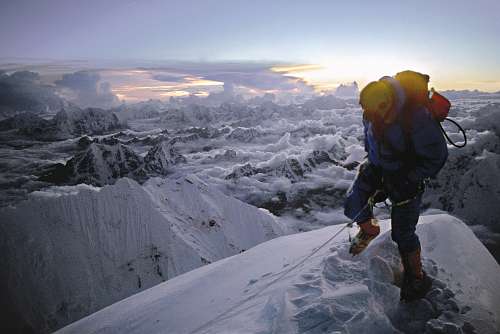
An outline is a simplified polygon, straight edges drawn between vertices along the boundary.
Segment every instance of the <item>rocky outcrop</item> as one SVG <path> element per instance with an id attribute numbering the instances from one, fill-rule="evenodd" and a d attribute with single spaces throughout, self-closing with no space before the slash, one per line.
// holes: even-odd
<path id="1" fill-rule="evenodd" d="M 186 158 L 180 154 L 178 149 L 170 143 L 164 141 L 158 144 L 149 150 L 144 159 L 145 170 L 150 173 L 164 175 L 168 173 L 173 165 L 186 162 Z"/>
<path id="2" fill-rule="evenodd" d="M 48 169 L 38 180 L 58 184 L 72 185 L 82 183 L 98 186 L 115 183 L 118 178 L 129 177 L 141 182 L 152 176 L 165 175 L 172 171 L 172 166 L 186 162 L 186 158 L 179 153 L 178 149 L 166 141 L 161 142 L 152 147 L 143 158 L 119 140 L 111 137 L 98 140 L 92 140 L 84 135 L 77 143 L 81 150 L 64 164 L 57 164 Z"/>
<path id="3" fill-rule="evenodd" d="M 236 180 L 242 177 L 246 177 L 254 175 L 262 171 L 261 170 L 261 169 L 254 167 L 249 163 L 246 164 L 235 168 L 232 173 L 231 173 L 224 178 L 227 180 Z"/>
<path id="4" fill-rule="evenodd" d="M 236 127 L 230 134 L 225 137 L 230 140 L 235 140 L 246 143 L 250 142 L 257 138 L 261 135 L 259 131 L 253 128 L 248 128 Z"/>
<path id="5" fill-rule="evenodd" d="M 141 157 L 125 145 L 118 143 L 112 145 L 91 143 L 88 147 L 74 156 L 65 164 L 58 164 L 48 173 L 40 177 L 40 180 L 57 184 L 73 184 L 84 183 L 99 186 L 115 183 L 117 179 L 127 176 L 138 179 L 142 179 L 145 175 L 142 169 L 143 162 Z"/>

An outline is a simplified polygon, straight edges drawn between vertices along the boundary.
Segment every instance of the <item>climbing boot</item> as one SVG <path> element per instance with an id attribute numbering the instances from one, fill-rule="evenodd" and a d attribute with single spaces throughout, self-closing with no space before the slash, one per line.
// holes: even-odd
<path id="1" fill-rule="evenodd" d="M 349 252 L 354 256 L 362 252 L 375 237 L 377 237 L 380 232 L 380 228 L 376 219 L 375 218 L 371 218 L 361 223 L 358 223 L 360 229 L 359 231 L 352 241 Z"/>
<path id="2" fill-rule="evenodd" d="M 416 250 L 409 253 L 400 253 L 404 271 L 404 276 L 400 296 L 402 301 L 407 302 L 411 302 L 423 298 L 430 290 L 432 286 L 432 280 L 425 272 L 422 268 L 421 255 L 420 247 Z"/>

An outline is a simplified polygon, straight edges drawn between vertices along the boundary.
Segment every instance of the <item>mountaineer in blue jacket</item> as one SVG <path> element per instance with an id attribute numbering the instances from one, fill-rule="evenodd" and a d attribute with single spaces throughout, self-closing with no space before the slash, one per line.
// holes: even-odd
<path id="1" fill-rule="evenodd" d="M 383 202 L 387 196 L 393 203 L 391 213 L 392 239 L 397 243 L 404 270 L 404 277 L 401 289 L 401 300 L 410 301 L 424 297 L 431 287 L 432 281 L 422 269 L 419 239 L 415 232 L 418 220 L 425 179 L 436 176 L 446 161 L 448 154 L 446 143 L 438 122 L 434 119 L 429 109 L 428 84 L 429 76 L 413 71 L 399 72 L 395 77 L 383 77 L 378 81 L 369 83 L 360 93 L 360 103 L 363 109 L 364 139 L 367 160 L 360 165 L 358 174 L 348 193 L 345 205 L 345 215 L 358 223 L 360 230 L 353 241 L 350 251 L 353 255 L 359 254 L 379 234 L 380 230 L 369 203 Z"/>

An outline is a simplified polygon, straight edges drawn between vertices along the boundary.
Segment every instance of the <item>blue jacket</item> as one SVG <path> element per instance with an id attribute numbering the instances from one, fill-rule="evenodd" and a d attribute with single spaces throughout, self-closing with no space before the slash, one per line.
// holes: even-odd
<path id="1" fill-rule="evenodd" d="M 410 129 L 407 129 L 406 135 L 403 126 L 403 107 L 399 111 L 398 119 L 393 123 L 387 126 L 384 131 L 383 140 L 377 140 L 374 134 L 372 123 L 364 119 L 365 149 L 368 154 L 368 159 L 372 164 L 381 168 L 383 172 L 390 173 L 404 171 L 408 178 L 413 182 L 419 182 L 428 177 L 435 177 L 445 163 L 448 156 L 448 152 L 446 142 L 441 130 L 438 122 L 432 118 L 431 114 L 426 107 L 421 106 L 412 110 L 410 116 Z M 403 158 L 408 150 L 413 158 L 412 163 L 409 163 Z"/>

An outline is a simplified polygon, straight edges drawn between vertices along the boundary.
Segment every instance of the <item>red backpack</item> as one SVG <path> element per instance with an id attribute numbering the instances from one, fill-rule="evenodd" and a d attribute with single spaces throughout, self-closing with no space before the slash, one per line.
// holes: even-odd
<path id="1" fill-rule="evenodd" d="M 447 119 L 451 105 L 450 101 L 445 97 L 437 92 L 432 88 L 431 91 L 432 95 L 428 103 L 428 108 L 432 114 L 435 120 L 441 123 L 445 120 L 447 120 L 453 123 L 457 126 L 464 136 L 464 140 L 463 144 L 458 145 L 453 142 L 448 136 L 442 126 L 439 124 L 444 135 L 449 142 L 454 146 L 460 148 L 464 147 L 467 143 L 467 140 L 465 132 L 461 126 L 456 122 L 448 118 Z"/>

